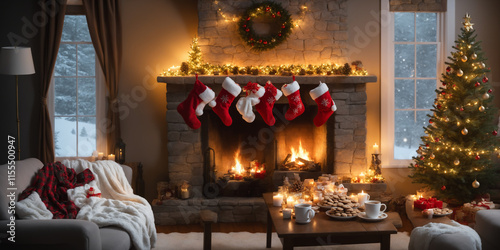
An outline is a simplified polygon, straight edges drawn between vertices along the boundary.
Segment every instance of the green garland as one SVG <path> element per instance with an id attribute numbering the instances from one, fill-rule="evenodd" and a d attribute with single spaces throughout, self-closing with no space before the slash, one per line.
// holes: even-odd
<path id="1" fill-rule="evenodd" d="M 243 40 L 247 45 L 251 46 L 253 50 L 262 51 L 272 49 L 274 48 L 286 40 L 291 33 L 292 29 L 292 20 L 290 15 L 287 10 L 282 7 L 281 4 L 269 1 L 265 1 L 260 3 L 255 3 L 249 8 L 245 12 L 238 23 L 239 27 L 239 33 Z M 265 36 L 260 36 L 256 34 L 253 28 L 253 18 L 257 17 L 267 15 L 273 18 L 281 27 L 278 33 L 272 34 Z"/>

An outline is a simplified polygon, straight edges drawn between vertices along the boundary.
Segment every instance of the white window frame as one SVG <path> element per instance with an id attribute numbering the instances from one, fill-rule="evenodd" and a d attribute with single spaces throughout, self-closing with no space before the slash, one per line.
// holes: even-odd
<path id="1" fill-rule="evenodd" d="M 106 131 L 102 131 L 99 126 L 106 118 L 106 92 L 104 75 L 96 55 L 95 60 L 95 73 L 96 95 L 96 151 L 107 153 L 107 148 Z M 55 68 L 52 75 L 48 93 L 47 104 L 52 125 L 53 134 L 55 137 L 55 78 L 54 74 L 55 72 Z M 67 159 L 79 159 L 94 160 L 94 157 L 90 156 L 84 156 L 86 157 L 79 156 L 59 157 L 55 156 L 55 161 L 61 161 Z M 92 44 L 92 42 L 62 42 L 59 44 L 74 44 L 78 45 L 87 44 Z M 78 73 L 78 48 L 76 51 L 76 69 Z M 90 77 L 76 75 L 77 81 L 78 84 L 78 78 L 88 78 Z M 78 153 L 78 138 L 77 136 L 76 146 L 76 150 Z M 78 121 L 76 124 L 76 130 L 78 135 Z M 54 144 L 54 154 L 55 152 L 55 142 Z M 78 94 L 77 96 L 77 102 L 78 100 Z"/>
<path id="2" fill-rule="evenodd" d="M 394 22 L 394 12 L 390 12 L 389 5 L 389 0 L 381 0 L 381 12 L 389 17 L 387 24 L 381 28 L 381 159 L 383 168 L 407 168 L 412 161 L 411 159 L 405 160 L 394 159 L 394 101 L 394 79 Z M 437 32 L 438 55 L 437 62 L 437 76 L 436 87 L 439 87 L 439 80 L 445 67 L 445 62 L 447 58 L 451 53 L 455 38 L 455 0 L 447 0 L 447 12 L 442 12 L 437 14 L 438 25 Z"/>

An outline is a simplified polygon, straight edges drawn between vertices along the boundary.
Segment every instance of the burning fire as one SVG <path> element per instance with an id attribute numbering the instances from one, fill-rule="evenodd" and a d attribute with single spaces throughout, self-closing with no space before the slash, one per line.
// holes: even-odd
<path id="1" fill-rule="evenodd" d="M 244 169 L 241 164 L 239 160 L 239 149 L 234 156 L 235 164 L 231 169 L 232 172 L 236 174 L 241 175 L 244 171 Z"/>
<path id="2" fill-rule="evenodd" d="M 308 152 L 302 147 L 301 140 L 299 140 L 299 147 L 297 151 L 296 151 L 294 147 L 291 147 L 291 153 L 292 153 L 290 161 L 292 162 L 296 162 L 301 165 L 304 164 L 296 159 L 299 158 L 299 157 L 305 160 L 310 160 L 309 156 L 309 152 Z"/>

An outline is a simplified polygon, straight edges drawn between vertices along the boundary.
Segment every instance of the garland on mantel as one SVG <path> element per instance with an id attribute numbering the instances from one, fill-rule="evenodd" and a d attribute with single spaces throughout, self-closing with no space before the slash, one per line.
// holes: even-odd
<path id="1" fill-rule="evenodd" d="M 363 76 L 368 75 L 367 71 L 363 68 L 361 61 L 353 61 L 350 66 L 347 62 L 343 65 L 335 64 L 322 64 L 318 65 L 306 64 L 277 65 L 255 66 L 240 66 L 232 64 L 216 65 L 204 62 L 202 58 L 202 54 L 198 44 L 198 38 L 194 37 L 191 46 L 191 50 L 189 53 L 189 57 L 187 62 L 182 62 L 181 66 L 173 66 L 167 70 L 164 70 L 161 76 L 183 76 L 199 74 L 200 75 L 239 75 L 280 75 L 284 76 L 299 75 L 350 75 Z"/>

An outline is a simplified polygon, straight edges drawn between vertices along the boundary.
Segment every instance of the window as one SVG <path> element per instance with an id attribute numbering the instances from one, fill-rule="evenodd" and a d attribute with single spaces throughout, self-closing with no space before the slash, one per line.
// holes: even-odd
<path id="1" fill-rule="evenodd" d="M 417 155 L 416 151 L 422 142 L 420 137 L 425 135 L 424 129 L 428 124 L 430 111 L 436 97 L 435 89 L 439 86 L 447 48 L 445 42 L 450 38 L 445 32 L 445 24 L 449 23 L 445 13 L 433 12 L 388 12 L 391 20 L 382 32 L 382 121 L 382 161 L 385 167 L 407 167 L 413 156 Z"/>
<path id="2" fill-rule="evenodd" d="M 100 68 L 97 63 L 86 20 L 85 15 L 66 15 L 65 17 L 62 36 L 54 71 L 51 87 L 51 112 L 53 119 L 55 153 L 56 157 L 91 157 L 94 150 L 105 149 L 101 145 L 102 134 L 97 128 L 98 121 L 102 114 L 100 106 L 103 92 L 101 85 L 96 84 L 100 77 Z"/>

